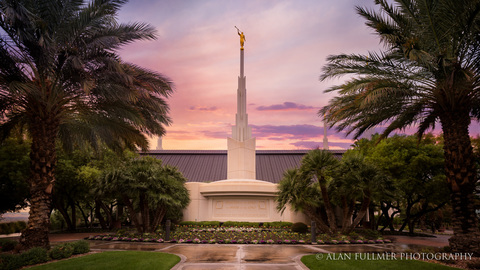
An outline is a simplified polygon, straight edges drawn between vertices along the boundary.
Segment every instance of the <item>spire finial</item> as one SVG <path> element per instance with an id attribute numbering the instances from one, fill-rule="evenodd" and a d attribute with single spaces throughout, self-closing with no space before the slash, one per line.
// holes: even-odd
<path id="1" fill-rule="evenodd" d="M 237 32 L 240 37 L 240 42 L 241 48 L 239 49 L 244 50 L 244 43 L 246 39 L 245 40 L 245 36 L 244 33 L 240 31 L 238 27 L 235 26 L 235 27 L 237 30 Z"/>

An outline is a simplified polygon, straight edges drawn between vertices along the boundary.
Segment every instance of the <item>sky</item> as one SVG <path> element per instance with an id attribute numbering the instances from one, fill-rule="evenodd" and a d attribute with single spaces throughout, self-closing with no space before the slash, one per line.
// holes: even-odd
<path id="1" fill-rule="evenodd" d="M 226 138 L 231 136 L 231 126 L 235 124 L 236 96 L 239 71 L 240 43 L 235 25 L 245 34 L 245 69 L 249 122 L 257 142 L 257 149 L 312 149 L 323 145 L 323 124 L 317 113 L 335 94 L 324 94 L 324 90 L 342 81 L 336 80 L 318 81 L 327 56 L 342 53 L 365 53 L 382 49 L 378 39 L 355 11 L 355 6 L 373 7 L 373 0 L 244 0 L 240 1 L 220 0 L 132 0 L 122 7 L 118 18 L 120 22 L 145 22 L 155 27 L 158 35 L 157 40 L 136 42 L 123 48 L 120 53 L 124 60 L 161 73 L 173 81 L 175 92 L 168 100 L 173 124 L 166 128 L 167 133 L 163 138 L 163 149 L 177 149 L 210 150 L 227 148 Z M 347 149 L 352 143 L 353 139 L 332 129 L 328 131 L 329 149 Z M 151 138 L 150 149 L 155 149 L 157 144 L 156 138 Z"/>

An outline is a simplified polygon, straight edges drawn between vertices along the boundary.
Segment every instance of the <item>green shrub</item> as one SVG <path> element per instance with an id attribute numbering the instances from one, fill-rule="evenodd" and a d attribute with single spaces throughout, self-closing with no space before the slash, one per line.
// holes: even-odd
<path id="1" fill-rule="evenodd" d="M 183 221 L 178 224 L 181 226 L 193 226 L 197 225 L 197 222 L 193 221 Z"/>
<path id="2" fill-rule="evenodd" d="M 24 266 L 23 262 L 19 255 L 15 254 L 0 254 L 0 270 L 15 270 L 20 268 Z"/>
<path id="3" fill-rule="evenodd" d="M 88 242 L 84 240 L 80 240 L 72 243 L 71 244 L 73 248 L 73 254 L 79 254 L 88 253 L 90 250 L 90 246 Z"/>
<path id="4" fill-rule="evenodd" d="M 23 265 L 30 265 L 42 263 L 48 261 L 48 259 L 47 250 L 43 248 L 37 247 L 28 250 L 24 252 L 19 255 L 23 263 Z"/>
<path id="5" fill-rule="evenodd" d="M 0 234 L 9 234 L 14 233 L 14 231 L 12 227 L 11 228 L 10 223 L 0 223 Z"/>
<path id="6" fill-rule="evenodd" d="M 308 227 L 305 223 L 299 222 L 292 224 L 291 229 L 294 232 L 303 233 L 307 233 L 308 231 Z"/>
<path id="7" fill-rule="evenodd" d="M 17 222 L 1 223 L 0 224 L 0 234 L 6 234 L 17 233 L 26 228 L 26 222 L 22 221 L 15 221 Z"/>
<path id="8" fill-rule="evenodd" d="M 24 221 L 16 221 L 18 222 L 14 222 L 15 232 L 16 233 L 20 232 L 26 228 L 27 226 L 26 222 Z"/>
<path id="9" fill-rule="evenodd" d="M 220 226 L 220 222 L 218 221 L 200 221 L 202 222 L 198 222 L 198 225 L 203 226 Z"/>
<path id="10" fill-rule="evenodd" d="M 257 222 L 249 222 L 231 221 L 227 221 L 222 224 L 222 226 L 227 227 L 259 227 L 259 223 Z"/>
<path id="11" fill-rule="evenodd" d="M 278 221 L 274 222 L 266 222 L 262 225 L 265 227 L 272 228 L 279 228 L 290 227 L 294 224 L 291 222 L 285 222 Z"/>
<path id="12" fill-rule="evenodd" d="M 74 249 L 71 243 L 64 243 L 64 244 L 60 244 L 55 246 L 51 249 L 49 253 L 49 257 L 53 259 L 60 259 L 67 258 L 71 256 L 72 256 Z"/>
<path id="13" fill-rule="evenodd" d="M 18 243 L 17 241 L 10 239 L 0 239 L 0 250 L 3 252 L 13 250 Z"/>

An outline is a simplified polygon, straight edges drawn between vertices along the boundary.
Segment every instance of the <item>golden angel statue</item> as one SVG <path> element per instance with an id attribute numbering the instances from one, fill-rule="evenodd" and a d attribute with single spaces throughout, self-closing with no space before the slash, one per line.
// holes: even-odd
<path id="1" fill-rule="evenodd" d="M 237 30 L 238 35 L 240 36 L 240 40 L 241 50 L 244 50 L 244 43 L 246 39 L 245 40 L 245 36 L 243 32 L 241 32 L 235 25 L 235 27 Z"/>

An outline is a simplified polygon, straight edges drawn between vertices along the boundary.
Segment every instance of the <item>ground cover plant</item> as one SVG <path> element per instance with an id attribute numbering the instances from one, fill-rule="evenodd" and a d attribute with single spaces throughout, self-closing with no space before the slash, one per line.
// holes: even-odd
<path id="1" fill-rule="evenodd" d="M 70 270 L 73 269 L 114 269 L 118 270 L 137 269 L 142 269 L 144 270 L 153 269 L 157 270 L 170 269 L 180 261 L 179 257 L 171 254 L 154 252 L 132 251 L 108 251 L 70 259 L 37 266 L 29 268 L 35 270 L 44 270 L 53 269 L 57 270 L 66 269 Z"/>
<path id="2" fill-rule="evenodd" d="M 457 268 L 449 267 L 444 265 L 414 260 L 355 260 L 353 256 L 352 259 L 332 260 L 327 260 L 325 254 L 323 254 L 323 259 L 316 255 L 310 255 L 304 256 L 300 259 L 310 270 L 323 269 L 347 270 L 354 269 L 360 270 L 365 269 L 365 270 L 388 269 L 405 269 L 428 270 L 440 270 L 459 269 Z"/>
<path id="3" fill-rule="evenodd" d="M 291 227 L 280 223 L 264 226 L 252 226 L 248 227 L 238 226 L 224 226 L 196 225 L 193 223 L 184 223 L 188 225 L 178 225 L 174 227 L 169 240 L 167 241 L 163 232 L 142 234 L 132 233 L 122 230 L 115 234 L 107 234 L 91 235 L 86 239 L 93 240 L 118 241 L 135 242 L 165 242 L 203 244 L 286 244 L 375 244 L 391 243 L 390 239 L 385 239 L 378 234 L 371 231 L 363 230 L 360 234 L 353 232 L 348 235 L 344 235 L 338 234 L 334 235 L 322 234 L 317 235 L 316 242 L 311 243 L 311 233 L 301 233 L 293 231 Z M 239 222 L 237 225 L 243 224 Z M 245 223 L 242 225 L 250 225 Z"/>

